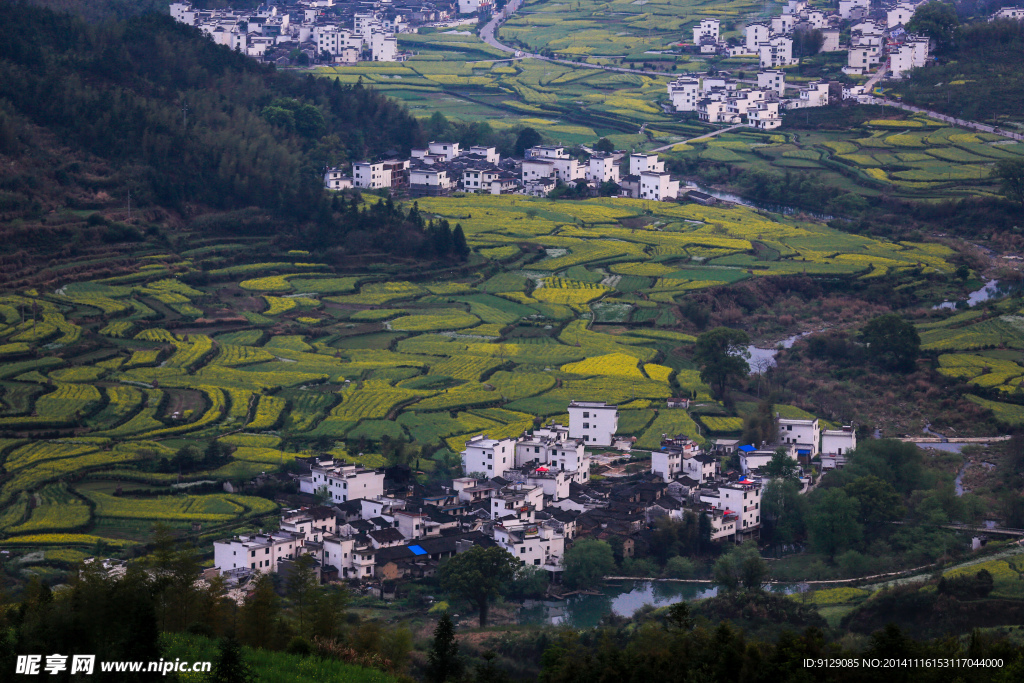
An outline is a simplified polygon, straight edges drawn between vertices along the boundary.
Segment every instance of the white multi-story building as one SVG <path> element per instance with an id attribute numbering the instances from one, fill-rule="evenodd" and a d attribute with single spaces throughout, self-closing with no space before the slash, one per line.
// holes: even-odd
<path id="1" fill-rule="evenodd" d="M 384 471 L 371 470 L 353 465 L 332 465 L 330 466 L 312 466 L 310 475 L 299 478 L 301 492 L 313 494 L 326 489 L 332 503 L 339 503 L 362 498 L 377 498 L 384 495 Z"/>
<path id="2" fill-rule="evenodd" d="M 462 178 L 462 187 L 467 192 L 476 192 L 491 193 L 493 183 L 499 179 L 502 175 L 500 171 L 495 169 L 478 169 L 468 168 L 463 171 Z"/>
<path id="3" fill-rule="evenodd" d="M 337 168 L 330 168 L 325 172 L 324 179 L 324 184 L 326 189 L 337 190 L 349 189 L 353 187 L 353 181 L 352 177 L 345 175 L 341 169 Z"/>
<path id="4" fill-rule="evenodd" d="M 569 432 L 569 437 L 575 439 L 582 439 L 585 445 L 604 446 L 611 446 L 618 428 L 618 406 L 598 402 L 572 401 L 567 408 L 570 417 Z"/>
<path id="5" fill-rule="evenodd" d="M 277 532 L 270 534 L 242 535 L 223 541 L 214 541 L 214 566 L 222 572 L 231 572 L 235 570 L 264 573 L 276 572 L 278 568 L 277 562 L 282 559 L 293 559 L 301 553 L 303 535 L 284 532 Z"/>
<path id="6" fill-rule="evenodd" d="M 489 0 L 459 0 L 459 14 L 472 14 L 484 11 L 489 11 L 492 6 L 492 2 Z"/>
<path id="7" fill-rule="evenodd" d="M 669 83 L 667 87 L 670 100 L 675 111 L 680 112 L 689 112 L 697 110 L 697 104 L 700 90 L 698 80 L 693 78 L 684 76 L 679 78 L 675 81 Z"/>
<path id="8" fill-rule="evenodd" d="M 544 178 L 555 178 L 555 166 L 552 160 L 540 158 L 542 159 L 524 159 L 521 169 L 521 176 L 524 183 L 537 180 Z"/>
<path id="9" fill-rule="evenodd" d="M 758 51 L 761 68 L 774 68 L 794 64 L 798 61 L 792 57 L 792 38 L 784 35 L 776 35 L 758 44 Z"/>
<path id="10" fill-rule="evenodd" d="M 900 3 L 894 7 L 890 8 L 886 11 L 887 28 L 892 28 L 901 25 L 905 26 L 913 16 L 916 9 L 916 5 L 911 3 Z"/>
<path id="11" fill-rule="evenodd" d="M 370 43 L 371 57 L 373 61 L 396 61 L 398 52 L 397 39 L 394 35 L 374 32 L 370 38 Z"/>
<path id="12" fill-rule="evenodd" d="M 642 172 L 639 174 L 640 180 L 640 187 L 639 198 L 657 201 L 664 201 L 677 199 L 679 192 L 679 180 L 673 180 L 668 173 L 648 172 Z"/>
<path id="13" fill-rule="evenodd" d="M 823 41 L 820 51 L 824 53 L 840 51 L 840 33 L 839 29 L 823 28 L 821 31 Z"/>
<path id="14" fill-rule="evenodd" d="M 929 42 L 927 38 L 919 38 L 915 36 L 907 39 L 898 49 L 889 52 L 889 67 L 892 78 L 899 79 L 904 77 L 909 70 L 925 66 L 927 62 Z"/>
<path id="15" fill-rule="evenodd" d="M 720 23 L 718 19 L 709 18 L 707 19 L 702 19 L 698 24 L 693 27 L 693 43 L 697 45 L 701 44 L 703 38 L 709 38 L 715 43 L 719 43 Z"/>
<path id="16" fill-rule="evenodd" d="M 785 75 L 783 71 L 779 70 L 767 70 L 758 72 L 757 83 L 759 89 L 766 90 L 770 90 L 776 92 L 779 96 L 784 96 L 785 92 Z"/>
<path id="17" fill-rule="evenodd" d="M 780 112 L 780 102 L 760 102 L 756 108 L 748 110 L 748 120 L 751 125 L 759 129 L 766 130 L 771 130 L 780 127 L 782 123 Z"/>
<path id="18" fill-rule="evenodd" d="M 754 484 L 744 484 L 735 483 L 719 486 L 718 495 L 713 503 L 716 508 L 723 511 L 731 511 L 738 516 L 736 530 L 738 535 L 752 531 L 760 526 L 760 504 L 762 495 L 761 486 Z"/>
<path id="19" fill-rule="evenodd" d="M 842 19 L 850 19 L 855 8 L 860 8 L 866 13 L 870 8 L 870 0 L 839 0 L 838 5 L 839 14 Z"/>
<path id="20" fill-rule="evenodd" d="M 989 19 L 990 22 L 1000 19 L 1008 19 L 1020 21 L 1024 19 L 1024 7 L 1004 7 L 993 14 Z"/>
<path id="21" fill-rule="evenodd" d="M 771 21 L 771 30 L 773 34 L 785 34 L 789 33 L 793 30 L 795 23 L 795 16 L 790 14 L 783 14 L 778 16 L 773 17 Z"/>
<path id="22" fill-rule="evenodd" d="M 829 82 L 824 80 L 809 83 L 808 85 L 800 89 L 799 93 L 798 108 L 816 107 L 827 106 L 829 102 Z"/>
<path id="23" fill-rule="evenodd" d="M 357 162 L 353 164 L 353 186 L 357 188 L 370 189 L 378 189 L 391 187 L 391 174 L 390 170 L 386 168 L 386 164 L 382 162 Z"/>
<path id="24" fill-rule="evenodd" d="M 503 476 L 507 470 L 512 469 L 515 465 L 515 439 L 493 440 L 483 435 L 479 435 L 469 440 L 461 454 L 464 474 L 480 473 L 489 478 Z"/>
<path id="25" fill-rule="evenodd" d="M 819 420 L 815 419 L 794 419 L 780 418 L 777 420 L 779 431 L 779 443 L 788 446 L 794 446 L 797 451 L 808 450 L 811 456 L 820 453 L 820 439 Z"/>
<path id="26" fill-rule="evenodd" d="M 880 63 L 882 54 L 881 47 L 876 45 L 869 45 L 860 47 L 852 47 L 848 53 L 848 66 L 844 68 L 844 72 L 849 73 L 862 74 L 874 66 Z"/>
<path id="27" fill-rule="evenodd" d="M 770 25 L 763 23 L 752 23 L 745 26 L 745 46 L 748 53 L 755 54 L 759 53 L 759 46 L 770 39 L 771 35 L 771 29 Z"/>
<path id="28" fill-rule="evenodd" d="M 500 160 L 500 155 L 495 147 L 477 146 L 471 146 L 468 151 L 467 154 L 483 157 L 486 162 L 492 164 L 497 165 Z"/>
<path id="29" fill-rule="evenodd" d="M 417 196 L 439 196 L 448 194 L 452 188 L 452 180 L 447 169 L 442 169 L 428 166 L 410 169 L 409 182 L 410 192 Z"/>
<path id="30" fill-rule="evenodd" d="M 460 144 L 456 142 L 436 141 L 430 141 L 428 145 L 427 153 L 443 157 L 445 161 L 450 161 L 459 156 L 461 152 Z"/>
<path id="31" fill-rule="evenodd" d="M 657 154 L 650 154 L 636 153 L 629 156 L 629 175 L 639 175 L 646 172 L 657 173 L 665 173 L 664 162 L 660 160 Z"/>
<path id="32" fill-rule="evenodd" d="M 596 153 L 591 156 L 589 161 L 588 180 L 598 184 L 606 182 L 619 183 L 620 179 L 620 173 L 618 164 L 619 156 L 610 154 Z"/>
<path id="33" fill-rule="evenodd" d="M 522 467 L 534 464 L 569 474 L 572 481 L 581 484 L 589 482 L 590 458 L 586 453 L 582 439 L 569 438 L 569 430 L 559 424 L 554 426 L 535 430 L 531 435 L 521 437 L 515 445 L 515 467 Z"/>
<path id="34" fill-rule="evenodd" d="M 494 528 L 494 542 L 516 557 L 522 565 L 537 566 L 549 571 L 560 571 L 562 567 L 561 562 L 565 548 L 565 537 L 560 524 L 549 522 L 539 524 L 505 523 L 496 524 Z"/>
<path id="35" fill-rule="evenodd" d="M 325 535 L 334 534 L 337 530 L 337 518 L 333 509 L 325 506 L 288 511 L 282 517 L 280 531 L 300 536 L 304 541 L 310 541 L 316 543 L 321 541 Z"/>

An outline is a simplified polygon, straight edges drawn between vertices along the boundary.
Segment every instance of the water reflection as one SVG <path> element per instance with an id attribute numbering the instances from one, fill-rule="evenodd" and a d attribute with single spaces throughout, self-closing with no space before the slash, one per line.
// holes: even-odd
<path id="1" fill-rule="evenodd" d="M 994 279 L 986 282 L 983 287 L 969 294 L 967 299 L 955 302 L 947 301 L 932 307 L 935 309 L 957 309 L 968 308 L 992 299 L 1004 297 L 1013 294 L 1020 294 L 1024 288 L 1021 283 L 1009 282 L 1002 282 Z"/>
<path id="2" fill-rule="evenodd" d="M 608 614 L 629 617 L 646 605 L 661 607 L 670 605 L 681 600 L 697 600 L 717 595 L 717 588 L 707 583 L 691 583 L 648 581 L 638 580 L 606 585 L 595 595 L 573 595 L 562 601 L 531 602 L 520 611 L 519 623 L 561 625 L 579 629 L 593 628 Z M 773 584 L 767 588 L 774 592 L 789 593 L 806 591 L 806 584 Z"/>

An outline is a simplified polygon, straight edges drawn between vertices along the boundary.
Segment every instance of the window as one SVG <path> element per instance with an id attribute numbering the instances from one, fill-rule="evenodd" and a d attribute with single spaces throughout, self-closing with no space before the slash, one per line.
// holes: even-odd
<path id="1" fill-rule="evenodd" d="M 584 412 L 583 415 L 584 418 L 589 418 L 589 412 Z"/>
<path id="2" fill-rule="evenodd" d="M 539 558 L 534 560 L 534 565 L 539 565 L 541 564 L 541 560 Z"/>
<path id="3" fill-rule="evenodd" d="M 590 424 L 586 422 L 582 424 L 584 429 L 589 429 Z"/>

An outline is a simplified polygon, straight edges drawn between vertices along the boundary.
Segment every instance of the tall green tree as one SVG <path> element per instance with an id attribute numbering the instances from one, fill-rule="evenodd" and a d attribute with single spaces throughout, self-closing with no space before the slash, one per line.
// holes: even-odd
<path id="1" fill-rule="evenodd" d="M 486 626 L 490 602 L 514 577 L 521 563 L 515 557 L 500 547 L 483 548 L 479 546 L 475 546 L 469 550 L 456 555 L 445 562 L 439 570 L 442 589 L 468 599 L 478 610 L 480 627 Z"/>
<path id="2" fill-rule="evenodd" d="M 914 369 L 920 350 L 921 343 L 919 334 L 913 324 L 893 312 L 875 318 L 868 322 L 861 332 L 861 336 L 868 349 L 869 356 L 885 369 L 898 372 L 908 372 Z"/>
<path id="3" fill-rule="evenodd" d="M 280 602 L 273 585 L 273 579 L 269 573 L 261 573 L 256 579 L 254 592 L 245 602 L 240 609 L 238 626 L 239 636 L 242 642 L 252 647 L 268 649 L 275 647 L 278 637 L 278 622 L 280 615 Z"/>
<path id="4" fill-rule="evenodd" d="M 705 382 L 716 388 L 720 396 L 724 395 L 728 383 L 746 376 L 749 371 L 747 360 L 750 356 L 746 348 L 750 343 L 749 337 L 745 331 L 724 327 L 718 327 L 700 335 L 695 345 L 693 360 L 701 369 L 700 378 Z"/>
<path id="5" fill-rule="evenodd" d="M 923 456 L 921 449 L 914 444 L 892 439 L 872 439 L 859 443 L 857 448 L 851 453 L 848 465 L 842 473 L 846 481 L 865 476 L 876 476 L 889 484 L 897 491 L 905 495 L 921 485 L 923 474 L 922 468 Z"/>
<path id="6" fill-rule="evenodd" d="M 847 494 L 859 501 L 859 508 L 858 521 L 868 527 L 877 527 L 883 524 L 896 520 L 903 516 L 905 512 L 901 497 L 889 482 L 874 475 L 860 476 L 847 484 L 843 488 Z"/>
<path id="7" fill-rule="evenodd" d="M 432 643 L 427 655 L 426 678 L 431 683 L 443 683 L 459 681 L 463 674 L 465 666 L 459 652 L 459 644 L 455 637 L 454 625 L 449 615 L 446 611 L 442 616 L 434 630 Z"/>
<path id="8" fill-rule="evenodd" d="M 1024 160 L 1014 159 L 1004 159 L 996 162 L 990 173 L 991 177 L 1000 181 L 1000 190 L 1006 199 L 1017 204 L 1020 208 L 1024 209 Z"/>
<path id="9" fill-rule="evenodd" d="M 563 583 L 571 589 L 592 587 L 601 581 L 604 576 L 612 574 L 615 569 L 615 562 L 612 548 L 607 542 L 593 539 L 584 539 L 575 542 L 572 547 L 565 551 L 563 558 Z"/>
<path id="10" fill-rule="evenodd" d="M 936 0 L 932 1 L 917 7 L 906 26 L 908 32 L 926 35 L 936 41 L 937 51 L 942 52 L 947 50 L 953 44 L 957 29 L 960 24 L 954 4 Z"/>
<path id="11" fill-rule="evenodd" d="M 525 127 L 519 133 L 515 142 L 515 155 L 521 157 L 525 155 L 525 150 L 541 144 L 543 140 L 540 134 L 534 129 L 530 127 Z"/>
<path id="12" fill-rule="evenodd" d="M 764 468 L 765 473 L 770 477 L 792 479 L 797 477 L 798 469 L 799 465 L 797 461 L 789 456 L 785 448 L 778 448 L 773 454 L 771 458 Z"/>
<path id="13" fill-rule="evenodd" d="M 800 494 L 800 488 L 796 481 L 789 479 L 774 479 L 764 488 L 761 501 L 762 519 L 762 527 L 766 540 L 782 544 L 793 543 L 805 534 L 807 506 L 806 498 Z"/>
<path id="14" fill-rule="evenodd" d="M 859 504 L 857 500 L 849 496 L 841 489 L 829 489 L 818 492 L 813 501 L 807 523 L 811 543 L 815 550 L 833 557 L 861 540 L 862 534 L 862 526 L 858 520 Z"/>
<path id="15" fill-rule="evenodd" d="M 313 566 L 316 561 L 308 554 L 303 554 L 298 556 L 291 565 L 286 584 L 288 597 L 293 601 L 297 610 L 299 619 L 299 633 L 306 635 L 307 617 L 312 603 L 315 599 L 319 586 Z"/>

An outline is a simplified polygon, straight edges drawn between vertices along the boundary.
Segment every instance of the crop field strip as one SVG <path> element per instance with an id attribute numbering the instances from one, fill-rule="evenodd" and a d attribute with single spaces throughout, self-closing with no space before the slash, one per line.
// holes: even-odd
<path id="1" fill-rule="evenodd" d="M 10 335 L 28 333 L 29 340 L 0 359 L 0 452 L 7 475 L 0 486 L 0 541 L 12 544 L 79 547 L 99 539 L 113 546 L 142 540 L 153 522 L 237 524 L 275 509 L 269 501 L 217 494 L 189 495 L 168 489 L 158 497 L 114 496 L 93 486 L 113 479 L 161 488 L 179 481 L 179 474 L 152 466 L 174 456 L 182 443 L 217 439 L 232 451 L 229 463 L 180 475 L 184 481 L 245 479 L 283 466 L 327 441 L 336 457 L 372 467 L 386 464 L 380 455 L 350 448 L 361 439 L 408 438 L 457 452 L 473 435 L 514 436 L 532 427 L 536 416 L 565 420 L 566 403 L 585 396 L 623 404 L 622 427 L 645 447 L 655 446 L 663 433 L 698 435 L 698 425 L 685 411 L 659 408 L 669 396 L 685 395 L 713 404 L 708 387 L 672 350 L 691 345 L 695 337 L 677 330 L 672 306 L 692 291 L 780 273 L 822 273 L 834 277 L 898 276 L 917 269 L 951 272 L 948 249 L 936 244 L 892 243 L 839 232 L 818 224 L 773 218 L 742 208 L 717 208 L 623 200 L 563 202 L 483 195 L 419 201 L 421 212 L 461 223 L 481 265 L 490 254 L 491 272 L 450 282 L 389 280 L 368 273 L 337 275 L 319 263 L 271 261 L 210 269 L 213 284 L 193 287 L 152 268 L 150 275 L 68 285 L 59 293 L 22 292 L 1 297 L 0 316 Z M 180 331 L 183 318 L 163 319 L 178 306 L 194 306 L 202 315 L 233 300 L 222 295 L 225 285 L 235 286 L 263 305 L 245 328 L 210 334 Z M 1009 310 L 1005 319 L 970 319 L 921 331 L 930 343 L 945 344 L 971 326 L 996 337 L 1015 325 Z M 70 361 L 48 352 L 74 345 L 80 339 L 109 351 L 93 362 Z M 738 416 L 699 417 L 708 432 L 732 433 L 741 422 Z M 992 362 L 971 376 L 1018 378 L 1011 362 Z M 138 295 L 168 307 L 143 318 L 131 303 Z M 614 335 L 593 321 L 603 306 L 615 311 Z M 755 243 L 772 245 L 775 261 L 756 260 Z M 324 304 L 335 306 L 325 323 L 308 312 Z M 555 251 L 540 258 L 518 248 L 524 243 Z M 384 345 L 358 343 L 384 333 L 393 335 Z M 950 371 L 970 363 L 946 362 Z"/>

